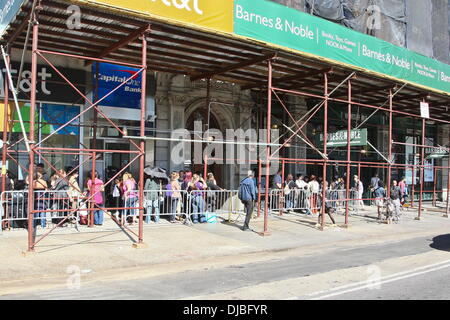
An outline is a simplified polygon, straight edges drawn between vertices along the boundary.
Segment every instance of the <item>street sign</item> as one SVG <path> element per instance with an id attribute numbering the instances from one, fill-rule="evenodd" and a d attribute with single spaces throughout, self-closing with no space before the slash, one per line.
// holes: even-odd
<path id="1" fill-rule="evenodd" d="M 430 154 L 425 158 L 430 159 L 438 159 L 450 156 L 447 150 L 443 148 L 438 148 L 440 149 L 434 149 L 435 151 Z"/>
<path id="2" fill-rule="evenodd" d="M 428 119 L 430 118 L 429 111 L 429 104 L 425 102 L 421 102 L 420 104 L 421 116 L 422 118 L 426 118 Z"/>
<path id="3" fill-rule="evenodd" d="M 327 147 L 340 147 L 347 146 L 347 130 L 338 131 L 333 133 L 328 133 L 327 137 Z M 351 130 L 350 145 L 353 146 L 367 146 L 367 140 L 368 134 L 367 129 L 358 129 L 356 130 Z M 323 144 L 324 139 L 323 134 L 319 134 L 319 141 L 318 145 Z"/>

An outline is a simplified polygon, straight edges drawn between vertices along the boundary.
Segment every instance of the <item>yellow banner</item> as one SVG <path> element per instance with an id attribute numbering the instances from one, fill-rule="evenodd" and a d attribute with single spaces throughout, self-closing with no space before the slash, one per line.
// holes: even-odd
<path id="1" fill-rule="evenodd" d="M 4 103 L 0 103 L 0 137 L 3 132 L 4 128 Z M 10 120 L 11 118 L 12 111 L 14 108 L 14 103 L 12 102 L 10 102 L 8 107 L 8 120 Z M 8 132 L 10 132 L 11 127 L 11 123 L 8 121 Z"/>
<path id="2" fill-rule="evenodd" d="M 190 24 L 229 33 L 233 33 L 233 10 L 234 0 L 87 0 L 88 3 L 106 5 L 120 9 L 130 10 L 142 14 L 149 14 L 171 19 Z"/>

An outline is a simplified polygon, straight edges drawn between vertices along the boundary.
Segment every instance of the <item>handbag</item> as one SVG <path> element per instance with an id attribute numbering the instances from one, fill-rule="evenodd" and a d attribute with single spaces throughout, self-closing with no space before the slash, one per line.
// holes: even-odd
<path id="1" fill-rule="evenodd" d="M 160 202 L 164 202 L 164 198 L 162 194 L 162 184 L 160 181 L 160 190 L 159 195 L 160 193 L 159 200 Z"/>
<path id="2" fill-rule="evenodd" d="M 291 191 L 291 188 L 290 190 L 289 185 L 286 185 L 284 188 L 284 193 L 285 195 L 289 195 Z"/>

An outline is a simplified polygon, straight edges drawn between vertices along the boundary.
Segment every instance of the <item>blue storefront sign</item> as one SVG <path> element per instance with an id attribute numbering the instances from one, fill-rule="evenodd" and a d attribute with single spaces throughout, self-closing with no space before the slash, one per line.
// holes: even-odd
<path id="1" fill-rule="evenodd" d="M 105 63 L 94 64 L 92 68 L 93 80 L 93 85 L 94 89 L 98 85 L 98 98 L 101 99 L 108 94 L 118 86 L 123 83 L 132 76 L 133 76 L 128 82 L 113 93 L 101 101 L 100 105 L 102 106 L 126 108 L 136 109 L 140 109 L 141 95 L 142 74 L 138 73 L 140 69 Z M 97 71 L 97 64 L 98 66 L 98 74 Z"/>
<path id="2" fill-rule="evenodd" d="M 3 34 L 6 29 L 10 23 L 11 23 L 18 12 L 21 6 L 24 2 L 26 0 L 2 0 L 4 1 L 0 1 L 0 36 L 3 36 Z"/>
<path id="3" fill-rule="evenodd" d="M 68 122 L 77 116 L 80 112 L 80 108 L 77 106 L 70 106 L 54 104 L 42 104 L 41 109 L 41 122 L 47 124 L 50 128 L 50 134 L 58 129 L 64 124 Z M 60 130 L 59 130 L 57 134 L 62 135 L 70 135 L 79 136 L 79 118 L 70 123 L 73 124 L 68 126 Z"/>

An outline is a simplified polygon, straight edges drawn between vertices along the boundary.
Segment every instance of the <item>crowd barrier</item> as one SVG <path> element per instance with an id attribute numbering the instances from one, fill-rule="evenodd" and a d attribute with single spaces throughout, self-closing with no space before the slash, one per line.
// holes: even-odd
<path id="1" fill-rule="evenodd" d="M 188 192 L 183 190 L 178 191 L 166 190 L 143 190 L 144 223 L 149 224 L 159 223 L 162 219 L 172 222 L 182 222 L 188 224 L 200 222 L 206 222 L 213 223 L 218 222 L 218 217 L 230 221 L 237 220 L 244 212 L 242 203 L 238 198 L 238 190 L 200 190 Z M 87 225 L 87 218 L 90 206 L 86 196 L 70 197 L 67 191 L 35 191 L 34 206 L 35 213 L 33 219 L 35 227 L 50 228 L 59 223 L 66 217 L 71 215 L 64 225 L 68 226 L 73 225 L 77 228 L 81 225 Z M 28 190 L 21 191 L 6 191 L 1 194 L 0 219 L 0 226 L 6 226 L 13 229 L 28 228 Z M 106 199 L 106 206 L 101 206 L 103 210 L 94 206 L 96 214 L 100 213 L 103 221 L 106 211 L 123 224 L 131 224 L 137 222 L 139 214 L 139 194 L 136 190 L 126 192 L 122 198 L 110 197 Z"/>
<path id="2" fill-rule="evenodd" d="M 271 213 L 279 213 L 292 211 L 293 212 L 300 212 L 308 214 L 315 214 L 319 212 L 322 206 L 322 190 L 315 192 L 310 192 L 309 190 L 293 189 L 287 193 L 282 189 L 271 189 L 269 192 L 269 202 L 268 206 Z M 336 190 L 328 189 L 326 195 L 326 206 L 333 208 L 337 213 L 345 211 L 347 199 L 347 190 Z M 358 212 L 361 207 L 361 201 L 358 200 L 358 193 L 353 190 L 350 192 L 349 205 L 349 209 L 353 211 Z"/>
<path id="3" fill-rule="evenodd" d="M 238 190 L 198 190 L 189 192 L 182 190 L 178 191 L 166 190 L 143 190 L 144 223 L 149 224 L 156 224 L 163 220 L 188 224 L 206 222 L 215 223 L 219 218 L 230 222 L 239 220 L 244 214 L 244 206 L 238 198 Z M 78 227 L 86 224 L 88 213 L 89 204 L 86 196 L 70 197 L 67 191 L 55 191 L 35 191 L 34 207 L 36 212 L 33 219 L 34 226 L 45 228 L 52 227 L 66 217 L 71 215 L 64 225 Z M 322 190 L 314 194 L 307 190 L 293 189 L 286 193 L 284 189 L 268 189 L 268 202 L 269 214 L 281 214 L 285 212 L 295 212 L 307 214 L 316 214 L 320 212 L 322 205 Z M 1 194 L 0 225 L 15 229 L 28 227 L 28 190 L 23 191 L 6 191 Z M 124 198 L 105 198 L 106 203 L 105 210 L 123 224 L 130 224 L 137 221 L 139 213 L 139 192 L 136 190 L 125 193 Z M 347 190 L 334 190 L 328 189 L 326 195 L 326 206 L 333 208 L 336 213 L 345 213 L 347 198 Z M 348 202 L 351 214 L 356 213 L 361 209 L 364 203 L 359 197 L 355 190 L 351 190 Z M 261 193 L 261 212 L 264 211 L 265 203 L 264 189 Z M 105 215 L 102 210 L 98 209 L 95 213 Z M 254 208 L 254 214 L 257 209 L 256 202 Z"/>
<path id="4" fill-rule="evenodd" d="M 43 190 L 34 192 L 34 208 L 36 212 L 33 216 L 33 223 L 35 227 L 39 225 L 43 228 L 50 227 L 59 223 L 73 211 L 73 216 L 67 220 L 68 223 L 77 224 L 79 214 L 82 213 L 81 210 L 77 210 L 77 204 L 81 202 L 81 199 L 77 197 L 69 197 L 68 191 L 61 191 Z M 27 228 L 28 224 L 28 191 L 6 191 L 1 194 L 1 200 L 0 217 L 2 226 L 6 225 L 10 228 L 16 229 L 19 228 Z"/>

